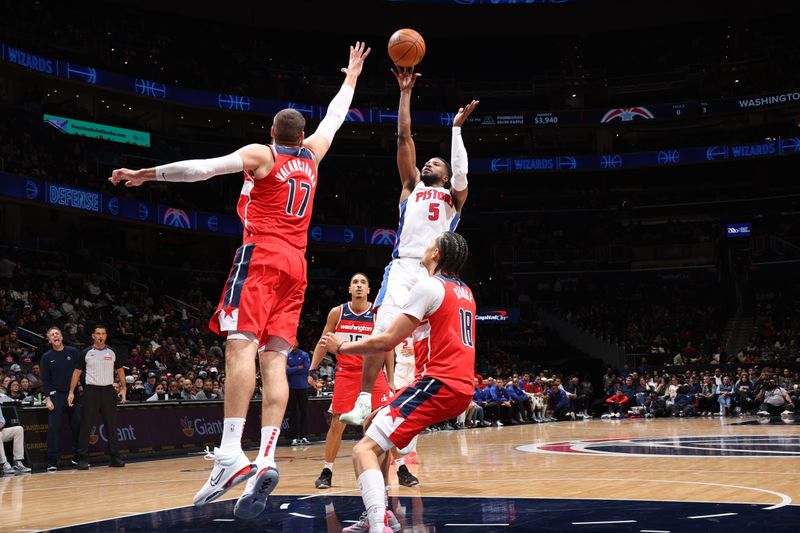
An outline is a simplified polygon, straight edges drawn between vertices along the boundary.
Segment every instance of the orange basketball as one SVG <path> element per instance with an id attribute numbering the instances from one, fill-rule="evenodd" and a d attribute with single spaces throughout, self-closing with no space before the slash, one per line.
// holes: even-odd
<path id="1" fill-rule="evenodd" d="M 423 59 L 426 49 L 425 41 L 421 35 L 415 30 L 408 28 L 404 28 L 398 30 L 392 34 L 388 42 L 388 54 L 393 63 L 399 67 L 412 67 L 416 65 Z"/>

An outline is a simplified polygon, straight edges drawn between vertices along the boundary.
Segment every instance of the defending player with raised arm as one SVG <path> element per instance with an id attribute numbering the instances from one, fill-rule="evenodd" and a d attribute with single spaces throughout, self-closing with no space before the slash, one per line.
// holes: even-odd
<path id="1" fill-rule="evenodd" d="M 367 419 L 365 435 L 353 449 L 353 463 L 366 510 L 365 522 L 371 532 L 389 533 L 393 516 L 385 509 L 385 473 L 380 468 L 383 455 L 396 446 L 402 453 L 410 449 L 418 434 L 429 426 L 455 417 L 465 410 L 474 394 L 475 332 L 476 303 L 469 287 L 458 278 L 468 254 L 467 243 L 462 236 L 448 231 L 434 238 L 424 252 L 422 262 L 429 276 L 414 285 L 404 307 L 386 331 L 356 342 L 347 342 L 328 332 L 320 341 L 327 351 L 338 354 L 381 354 L 391 349 L 414 331 L 416 368 L 415 382 L 397 392 L 388 405 L 383 406 Z"/>
<path id="2" fill-rule="evenodd" d="M 468 158 L 461 134 L 461 128 L 479 102 L 475 100 L 458 110 L 453 120 L 451 150 L 452 166 L 442 157 L 434 157 L 426 161 L 421 170 L 417 166 L 417 154 L 411 131 L 411 118 L 410 103 L 413 86 L 419 74 L 410 69 L 392 70 L 400 89 L 398 116 L 397 164 L 402 187 L 399 202 L 399 224 L 391 262 L 386 267 L 381 287 L 375 302 L 377 313 L 376 332 L 383 332 L 399 313 L 415 283 L 428 275 L 420 263 L 424 250 L 431 239 L 445 231 L 455 231 L 468 195 Z M 369 392 L 384 359 L 378 356 L 364 358 L 361 392 L 353 410 L 341 416 L 340 420 L 349 424 L 360 425 L 372 409 Z"/>
<path id="3" fill-rule="evenodd" d="M 131 187 L 152 181 L 191 182 L 206 180 L 216 175 L 244 172 L 244 181 L 236 208 L 244 228 L 242 245 L 237 251 L 217 309 L 209 321 L 210 330 L 226 337 L 226 390 L 221 444 L 213 453 L 214 465 L 206 483 L 194 498 L 194 505 L 208 504 L 245 479 L 249 481 L 234 509 L 235 517 L 247 519 L 255 518 L 265 509 L 267 498 L 279 481 L 274 454 L 287 402 L 286 356 L 294 344 L 307 281 L 305 256 L 307 237 L 317 182 L 317 166 L 327 153 L 336 132 L 346 118 L 363 64 L 371 50 L 359 41 L 350 50 L 348 66 L 342 69 L 345 79 L 314 134 L 305 138 L 305 118 L 296 109 L 284 109 L 275 115 L 271 129 L 273 145 L 249 144 L 224 157 L 183 161 L 140 170 L 115 169 L 109 181 Z M 261 445 L 256 459 L 252 463 L 242 451 L 241 438 L 248 409 L 255 387 L 255 359 L 258 354 L 263 381 Z"/>

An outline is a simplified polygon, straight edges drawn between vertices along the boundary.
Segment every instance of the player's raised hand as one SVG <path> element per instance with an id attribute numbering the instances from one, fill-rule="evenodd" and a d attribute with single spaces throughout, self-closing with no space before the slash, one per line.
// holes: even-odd
<path id="1" fill-rule="evenodd" d="M 114 185 L 124 182 L 126 187 L 132 187 L 139 186 L 147 180 L 143 176 L 140 171 L 123 168 L 112 170 L 112 176 L 108 180 Z"/>
<path id="2" fill-rule="evenodd" d="M 391 71 L 397 80 L 401 91 L 408 91 L 412 89 L 417 78 L 422 74 L 414 72 L 414 67 L 396 67 L 396 70 L 391 68 Z"/>
<path id="3" fill-rule="evenodd" d="M 371 51 L 371 48 L 367 47 L 364 42 L 357 41 L 354 46 L 350 46 L 350 56 L 348 65 L 346 68 L 342 68 L 341 71 L 347 75 L 359 76 L 362 71 L 364 61 Z"/>
<path id="4" fill-rule="evenodd" d="M 335 333 L 329 332 L 323 335 L 318 344 L 319 346 L 324 347 L 327 352 L 330 353 L 336 354 L 339 348 L 342 343 Z"/>
<path id="5" fill-rule="evenodd" d="M 453 120 L 453 127 L 461 127 L 465 123 L 472 112 L 475 109 L 479 102 L 478 100 L 473 100 L 465 107 L 461 107 L 458 111 Z"/>

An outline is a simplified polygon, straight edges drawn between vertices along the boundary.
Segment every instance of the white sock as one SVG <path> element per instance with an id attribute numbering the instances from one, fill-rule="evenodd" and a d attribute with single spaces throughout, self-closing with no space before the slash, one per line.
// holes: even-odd
<path id="1" fill-rule="evenodd" d="M 274 456 L 275 450 L 280 432 L 280 428 L 273 426 L 263 426 L 261 430 L 261 440 L 258 458 L 266 457 L 268 462 L 271 466 L 275 466 Z"/>
<path id="2" fill-rule="evenodd" d="M 379 469 L 368 469 L 358 476 L 358 482 L 363 502 L 365 506 L 370 527 L 370 531 L 383 531 L 385 512 L 386 509 L 383 502 L 383 497 L 385 493 L 385 488 L 383 476 Z"/>
<path id="3" fill-rule="evenodd" d="M 359 401 L 368 400 L 370 404 L 371 402 L 371 392 L 360 392 L 359 395 L 358 399 Z"/>
<path id="4" fill-rule="evenodd" d="M 404 457 L 400 457 L 400 458 L 394 460 L 395 465 L 398 469 L 401 465 L 402 466 L 405 464 Z"/>
<path id="5" fill-rule="evenodd" d="M 324 462 L 324 468 L 330 469 L 332 473 L 334 467 L 334 463 L 332 462 Z"/>
<path id="6" fill-rule="evenodd" d="M 241 451 L 241 438 L 243 433 L 245 422 L 245 418 L 224 418 L 223 425 L 223 432 L 220 446 L 220 450 L 227 452 Z"/>

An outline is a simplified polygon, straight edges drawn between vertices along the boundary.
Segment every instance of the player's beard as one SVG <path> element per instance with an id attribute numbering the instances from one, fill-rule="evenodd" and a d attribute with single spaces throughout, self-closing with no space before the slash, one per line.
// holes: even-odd
<path id="1" fill-rule="evenodd" d="M 441 179 L 434 174 L 429 174 L 421 173 L 420 179 L 424 184 L 425 186 L 429 187 L 442 184 L 438 183 Z"/>

